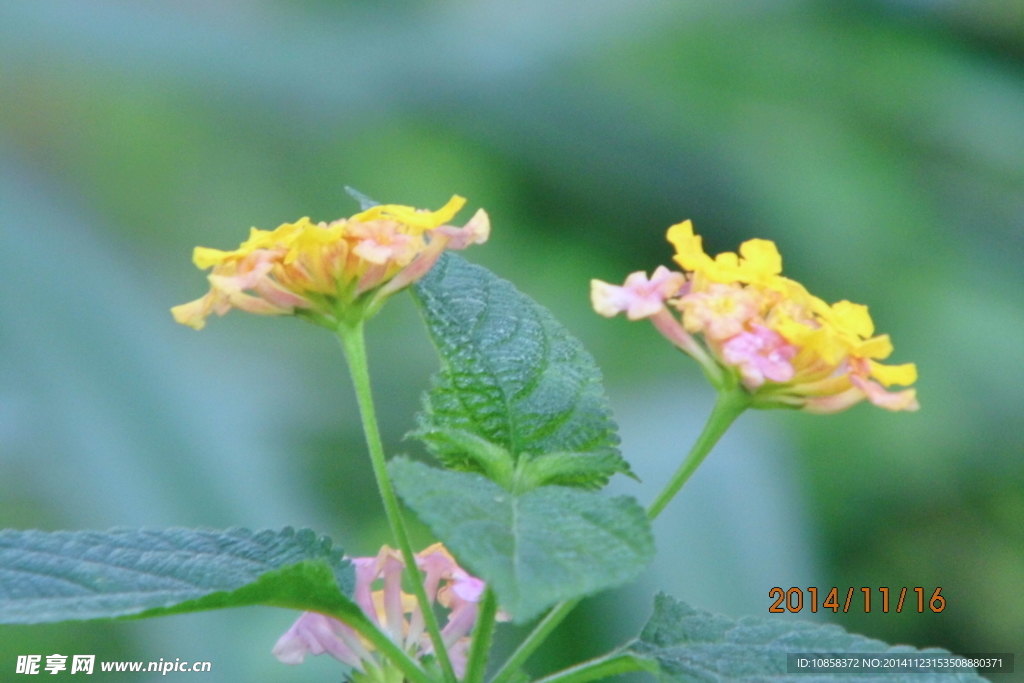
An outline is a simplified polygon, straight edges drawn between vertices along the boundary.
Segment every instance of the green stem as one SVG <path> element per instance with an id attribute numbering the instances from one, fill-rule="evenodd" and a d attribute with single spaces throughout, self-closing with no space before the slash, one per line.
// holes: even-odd
<path id="1" fill-rule="evenodd" d="M 720 438 L 734 421 L 750 404 L 750 395 L 735 382 L 730 386 L 720 388 L 715 405 L 702 432 L 686 457 L 668 483 L 647 510 L 648 519 L 654 520 L 678 492 L 710 452 Z M 534 652 L 581 600 L 558 602 L 523 641 L 493 678 L 491 683 L 508 683 Z"/>
<path id="2" fill-rule="evenodd" d="M 686 457 L 662 491 L 647 509 L 647 517 L 653 521 L 674 497 L 711 451 L 714 446 L 735 420 L 750 404 L 750 396 L 740 385 L 728 388 L 724 388 L 719 391 L 714 407 L 700 435 Z"/>
<path id="3" fill-rule="evenodd" d="M 660 670 L 657 663 L 652 660 L 640 657 L 630 653 L 612 653 L 582 663 L 540 679 L 534 683 L 585 683 L 610 676 L 628 672 L 645 671 L 655 674 Z"/>
<path id="4" fill-rule="evenodd" d="M 373 403 L 366 352 L 363 325 L 361 320 L 350 325 L 342 324 L 338 326 L 337 333 L 345 353 L 357 398 L 371 461 L 379 490 L 390 526 L 412 580 L 412 587 L 424 618 L 425 624 L 446 681 L 450 683 L 456 683 L 456 677 L 431 604 L 426 594 L 421 574 L 417 566 L 400 507 L 388 474 L 386 460 Z"/>
<path id="5" fill-rule="evenodd" d="M 521 643 L 492 679 L 490 683 L 508 683 L 516 674 L 526 661 L 560 623 L 576 606 L 581 601 L 578 599 L 557 603 Z"/>
<path id="6" fill-rule="evenodd" d="M 473 632 L 467 667 L 463 683 L 482 683 L 493 634 L 497 607 L 496 597 L 490 587 L 488 587 L 480 604 L 476 627 Z"/>
<path id="7" fill-rule="evenodd" d="M 335 616 L 350 626 L 369 641 L 399 669 L 411 683 L 435 683 L 422 668 L 372 622 L 360 613 L 356 615 L 346 613 Z"/>

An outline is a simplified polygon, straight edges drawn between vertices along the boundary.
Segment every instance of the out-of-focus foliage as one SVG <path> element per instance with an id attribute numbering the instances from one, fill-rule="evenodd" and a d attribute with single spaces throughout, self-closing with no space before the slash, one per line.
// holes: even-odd
<path id="1" fill-rule="evenodd" d="M 472 254 L 554 311 L 602 365 L 617 413 L 650 413 L 667 381 L 682 396 L 703 391 L 702 380 L 646 325 L 603 320 L 588 310 L 587 283 L 670 262 L 665 227 L 691 217 L 714 253 L 754 236 L 775 240 L 786 258 L 786 272 L 825 298 L 865 302 L 900 350 L 894 361 L 919 363 L 921 412 L 908 417 L 862 407 L 840 416 L 770 415 L 775 443 L 795 445 L 793 488 L 803 494 L 809 538 L 818 586 L 942 586 L 948 608 L 941 614 L 819 613 L 869 637 L 965 652 L 1012 651 L 1024 638 L 1024 454 L 1018 422 L 1024 399 L 1024 12 L 1014 0 L 597 1 L 134 3 L 0 2 L 0 213 L 5 273 L 0 314 L 0 526 L 100 529 L 115 525 L 312 526 L 329 532 L 357 556 L 387 540 L 340 354 L 330 336 L 300 323 L 232 314 L 198 334 L 174 325 L 166 309 L 206 289 L 188 259 L 192 246 L 231 247 L 254 225 L 267 229 L 304 215 L 326 221 L 356 210 L 341 188 L 348 183 L 384 201 L 433 207 L 456 191 L 491 212 L 493 241 Z M 129 625 L 4 628 L 0 667 L 25 653 L 94 653 L 109 659 L 213 659 L 224 680 L 313 680 L 334 670 L 328 661 L 291 670 L 261 656 L 294 615 L 249 610 Z M 370 327 L 371 361 L 389 453 L 416 451 L 402 440 L 437 362 L 410 302 L 394 300 Z M 631 634 L 649 600 L 625 590 L 583 606 L 534 669 L 598 653 L 612 633 Z M 727 611 L 760 614 L 771 602 L 736 584 Z M 732 542 L 721 536 L 722 556 L 688 558 L 709 576 L 723 572 Z M 633 624 L 620 625 L 609 615 L 626 601 L 640 606 Z M 726 519 L 762 502 L 727 497 Z M 672 527 L 661 526 L 659 548 L 679 543 Z M 701 608 L 724 609 L 672 588 L 672 592 Z M 657 459 L 679 458 L 690 433 Z M 699 496 L 704 481 L 699 474 L 681 495 Z M 801 579 L 782 575 L 764 579 L 787 588 Z M 625 439 L 623 453 L 645 475 Z"/>

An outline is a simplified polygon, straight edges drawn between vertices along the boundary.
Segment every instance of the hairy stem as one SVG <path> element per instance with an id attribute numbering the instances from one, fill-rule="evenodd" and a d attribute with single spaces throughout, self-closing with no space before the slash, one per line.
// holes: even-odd
<path id="1" fill-rule="evenodd" d="M 737 386 L 720 390 L 713 409 L 701 433 L 688 454 L 664 488 L 647 509 L 648 518 L 654 520 L 662 511 L 692 475 L 710 452 L 714 446 L 735 420 L 750 404 L 750 396 L 742 387 Z"/>
<path id="2" fill-rule="evenodd" d="M 659 668 L 656 662 L 628 653 L 610 653 L 610 654 L 587 661 L 535 681 L 535 683 L 585 683 L 617 674 L 638 671 L 646 671 L 650 673 L 657 673 Z"/>
<path id="3" fill-rule="evenodd" d="M 417 565 L 396 495 L 388 474 L 384 451 L 376 418 L 371 389 L 365 344 L 363 324 L 361 320 L 355 323 L 339 325 L 337 333 L 343 347 L 355 390 L 374 473 L 392 532 L 400 549 L 407 570 L 412 578 L 412 587 L 424 618 L 425 624 L 446 681 L 452 683 L 457 680 L 434 613 L 424 588 L 422 577 Z"/>
<path id="4" fill-rule="evenodd" d="M 491 588 L 487 587 L 479 607 L 477 623 L 472 635 L 472 641 L 468 659 L 467 667 L 463 683 L 482 683 L 492 639 L 494 629 L 497 606 L 496 598 Z"/>
<path id="5" fill-rule="evenodd" d="M 537 625 L 520 644 L 491 680 L 491 683 L 508 683 L 516 674 L 526 661 L 560 623 L 575 607 L 581 601 L 578 599 L 558 603 L 545 615 Z"/>

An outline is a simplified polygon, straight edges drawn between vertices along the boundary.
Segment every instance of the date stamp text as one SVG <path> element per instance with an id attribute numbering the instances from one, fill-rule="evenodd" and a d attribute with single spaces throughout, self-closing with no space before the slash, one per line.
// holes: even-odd
<path id="1" fill-rule="evenodd" d="M 860 604 L 863 600 L 863 611 L 868 614 L 874 609 L 889 613 L 891 606 L 895 607 L 895 612 L 900 613 L 907 607 L 908 611 L 916 608 L 916 612 L 925 612 L 926 608 L 935 613 L 941 613 L 946 607 L 946 599 L 941 593 L 941 587 L 935 587 L 927 598 L 929 590 L 923 587 L 903 587 L 898 590 L 887 587 L 861 587 L 857 592 L 854 587 L 849 587 L 843 594 L 837 586 L 827 590 L 812 586 L 805 589 L 793 586 L 787 590 L 777 586 L 770 590 L 768 596 L 775 601 L 768 608 L 769 613 L 799 612 L 808 606 L 811 612 L 818 612 L 819 608 L 848 612 L 852 604 Z"/>

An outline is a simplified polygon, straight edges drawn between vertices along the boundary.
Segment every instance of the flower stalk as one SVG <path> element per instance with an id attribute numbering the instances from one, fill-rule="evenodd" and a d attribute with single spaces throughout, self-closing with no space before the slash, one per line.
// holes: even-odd
<path id="1" fill-rule="evenodd" d="M 473 632 L 471 646 L 465 675 L 462 683 L 483 683 L 483 679 L 490 649 L 497 615 L 497 602 L 493 591 L 489 586 L 485 591 L 478 615 L 476 627 Z"/>
<path id="2" fill-rule="evenodd" d="M 371 389 L 366 351 L 363 320 L 359 320 L 351 325 L 339 325 L 337 331 L 349 368 L 356 394 L 372 465 L 389 524 L 407 568 L 413 575 L 412 587 L 424 619 L 424 623 L 445 680 L 449 683 L 456 683 L 457 679 L 435 615 L 425 589 L 395 492 L 387 471 L 386 460 L 375 412 Z"/>
<path id="3" fill-rule="evenodd" d="M 559 602 L 547 613 L 521 643 L 493 677 L 489 683 L 507 683 L 516 677 L 521 668 L 535 651 L 579 603 L 579 599 Z"/>
<path id="4" fill-rule="evenodd" d="M 619 674 L 631 672 L 644 671 L 656 675 L 660 672 L 660 668 L 656 662 L 627 652 L 613 652 L 606 655 L 576 665 L 535 681 L 535 683 L 586 683 Z"/>
<path id="5" fill-rule="evenodd" d="M 713 409 L 701 433 L 688 454 L 664 488 L 647 509 L 648 518 L 653 521 L 681 489 L 711 451 L 715 445 L 733 423 L 751 404 L 751 396 L 737 383 L 731 387 L 724 387 L 720 389 Z"/>

